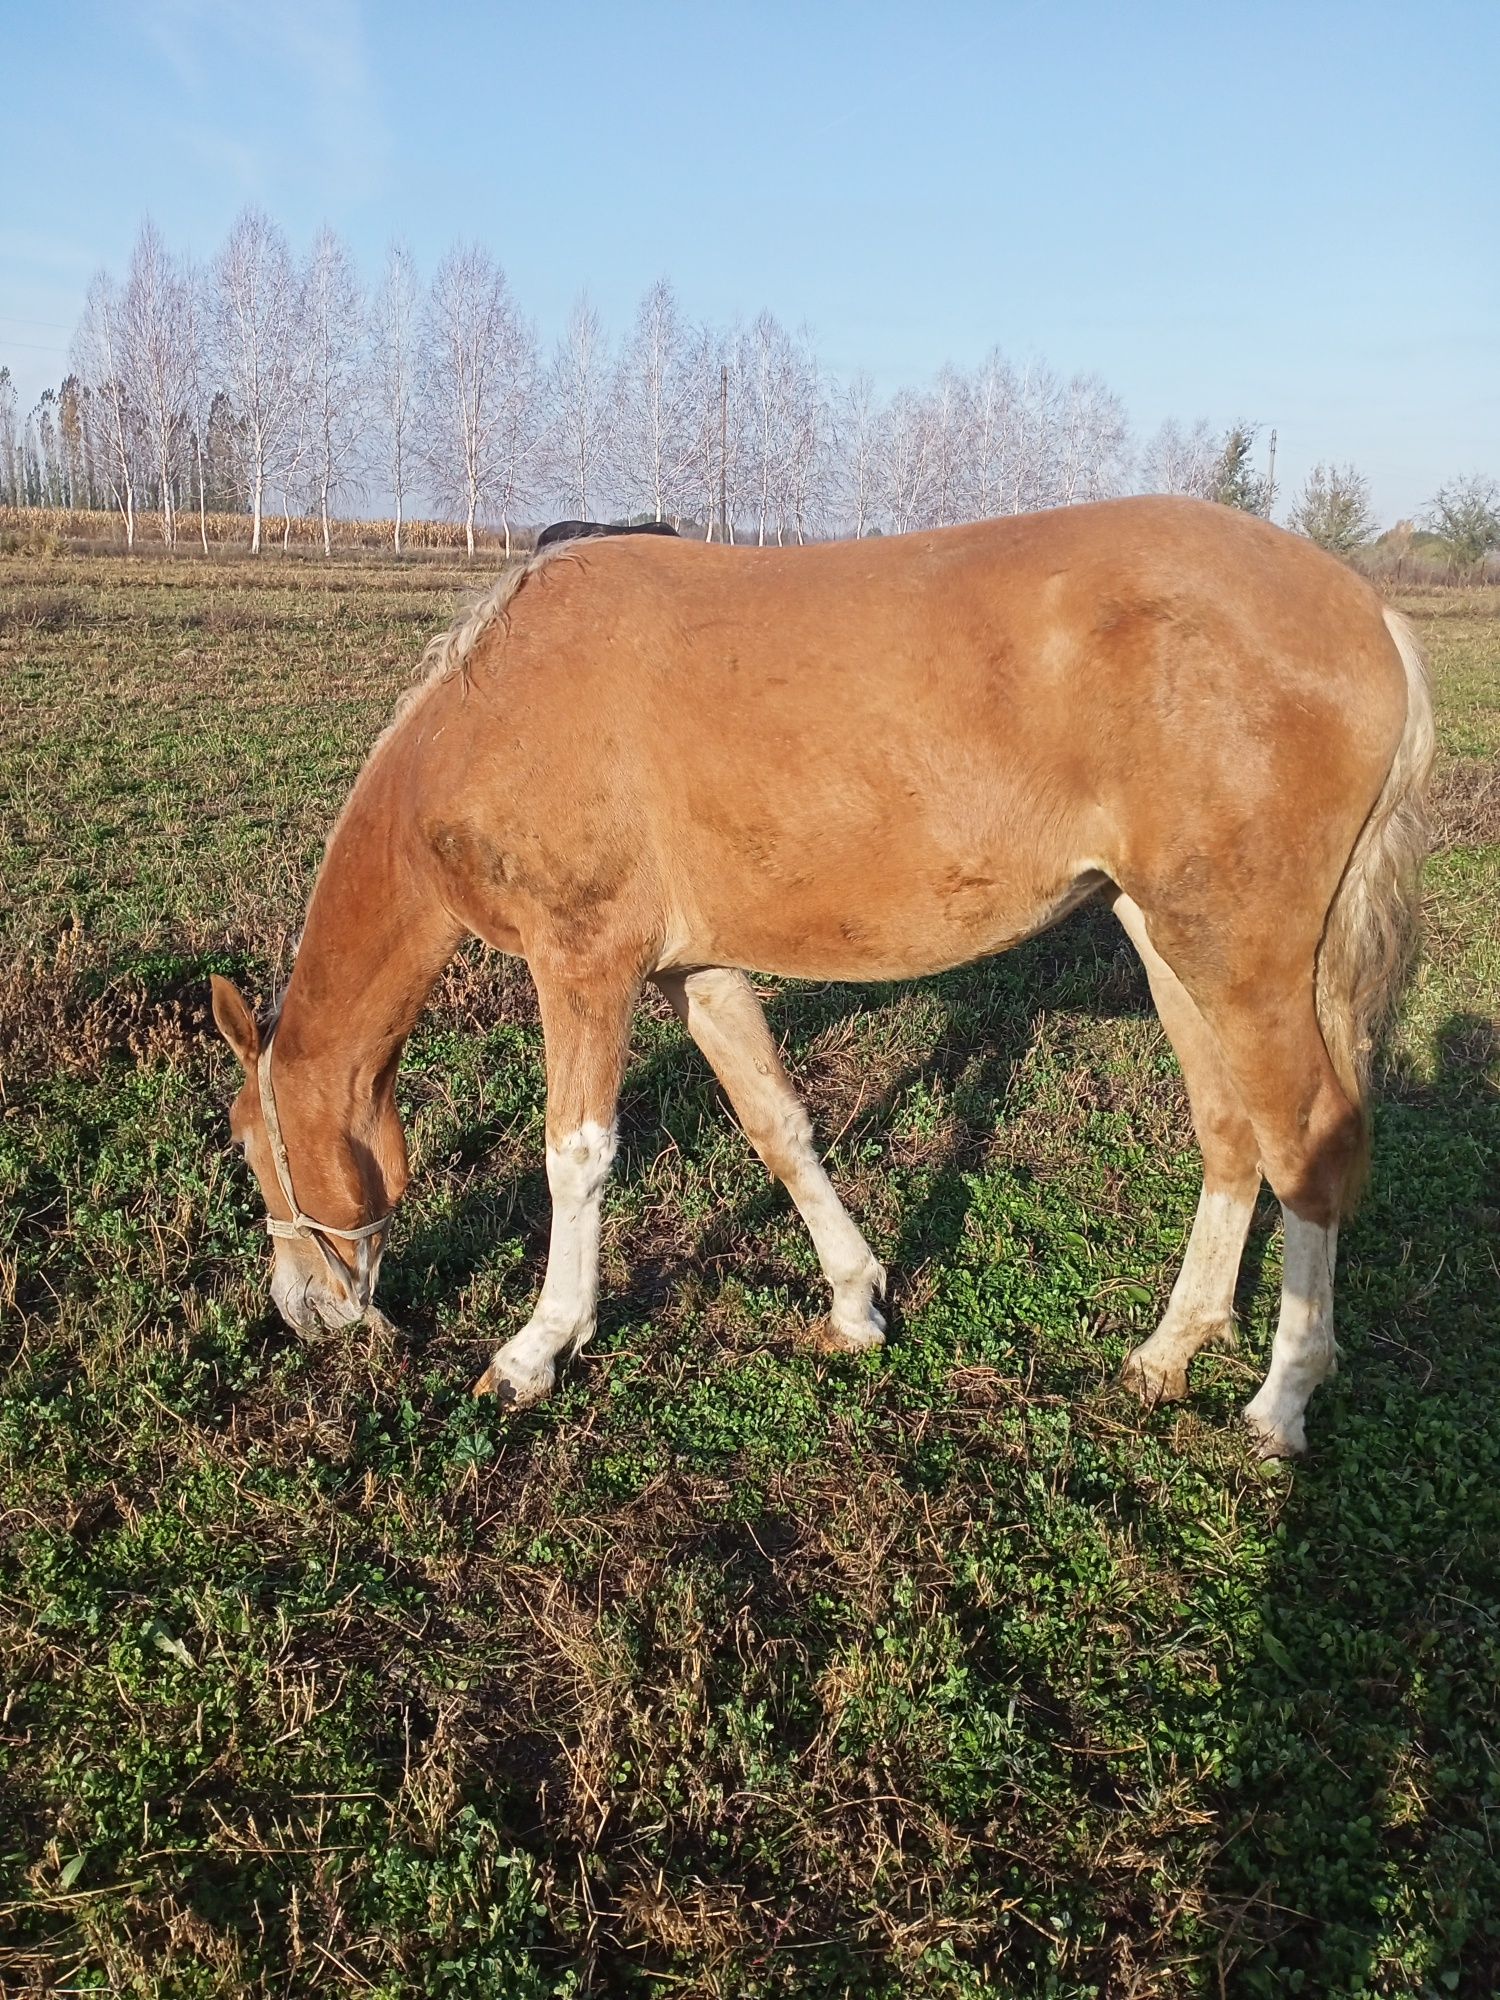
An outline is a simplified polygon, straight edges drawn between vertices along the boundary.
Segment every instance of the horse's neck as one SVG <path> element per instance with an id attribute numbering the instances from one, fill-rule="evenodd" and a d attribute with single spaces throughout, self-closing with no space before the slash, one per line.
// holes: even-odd
<path id="1" fill-rule="evenodd" d="M 457 942 L 460 931 L 441 904 L 413 842 L 416 830 L 397 820 L 391 785 L 378 760 L 366 769 L 333 836 L 316 883 L 276 1030 L 277 1063 L 315 1072 L 328 1088 L 366 1096 L 373 1081 L 391 1071 L 431 987 Z"/>

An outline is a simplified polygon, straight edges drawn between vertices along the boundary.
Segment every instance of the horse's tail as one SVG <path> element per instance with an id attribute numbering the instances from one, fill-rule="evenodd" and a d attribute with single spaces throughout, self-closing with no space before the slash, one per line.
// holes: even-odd
<path id="1" fill-rule="evenodd" d="M 1370 1148 L 1369 1081 L 1375 1045 L 1399 998 L 1412 961 L 1418 932 L 1420 874 L 1429 846 L 1426 792 L 1435 743 L 1430 691 L 1425 663 L 1408 623 L 1388 607 L 1383 615 L 1406 672 L 1407 710 L 1403 731 L 1381 790 L 1355 842 L 1326 921 L 1317 961 L 1316 1007 L 1322 1033 L 1335 1073 L 1361 1116 L 1361 1138 L 1343 1195 L 1345 1212 L 1351 1211 L 1367 1178 Z"/>

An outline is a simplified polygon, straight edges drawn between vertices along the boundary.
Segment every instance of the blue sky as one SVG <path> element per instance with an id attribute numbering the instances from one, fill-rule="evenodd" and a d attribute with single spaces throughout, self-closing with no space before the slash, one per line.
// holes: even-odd
<path id="1" fill-rule="evenodd" d="M 1000 4 L 653 4 L 653 0 L 398 5 L 382 0 L 135 0 L 24 6 L 13 0 L 5 19 L 6 112 L 0 123 L 0 356 L 17 375 L 25 405 L 60 374 L 88 275 L 100 263 L 122 270 L 139 219 L 149 211 L 174 246 L 209 256 L 247 200 L 264 205 L 302 247 L 324 219 L 348 236 L 371 275 L 391 234 L 409 238 L 425 271 L 454 237 L 478 236 L 498 253 L 522 302 L 551 335 L 585 286 L 617 331 L 652 278 L 669 274 L 688 312 L 721 321 L 768 306 L 789 324 L 807 323 L 833 368 L 867 367 L 884 389 L 977 361 L 992 346 L 1105 375 L 1143 433 L 1167 415 L 1277 426 L 1285 491 L 1318 459 L 1353 460 L 1370 474 L 1381 515 L 1411 514 L 1452 473 L 1500 470 L 1500 6 L 1495 0 L 1227 5 L 1011 1 Z"/>

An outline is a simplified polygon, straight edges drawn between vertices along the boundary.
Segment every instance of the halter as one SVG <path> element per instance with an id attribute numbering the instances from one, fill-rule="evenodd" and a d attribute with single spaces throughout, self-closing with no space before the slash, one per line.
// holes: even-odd
<path id="1" fill-rule="evenodd" d="M 311 1218 L 300 1209 L 293 1190 L 289 1162 L 272 1086 L 271 1065 L 274 1029 L 268 1035 L 256 1064 L 260 1101 L 276 1177 L 281 1194 L 292 1214 L 288 1222 L 268 1215 L 264 1223 L 269 1236 L 284 1239 L 310 1239 L 316 1243 L 331 1268 L 337 1267 L 346 1278 L 350 1275 L 348 1266 L 326 1238 L 358 1244 L 355 1274 L 361 1306 L 368 1306 L 371 1292 L 370 1263 L 370 1240 L 385 1231 L 393 1218 L 394 1208 L 375 1221 L 350 1229 L 328 1225 Z"/>

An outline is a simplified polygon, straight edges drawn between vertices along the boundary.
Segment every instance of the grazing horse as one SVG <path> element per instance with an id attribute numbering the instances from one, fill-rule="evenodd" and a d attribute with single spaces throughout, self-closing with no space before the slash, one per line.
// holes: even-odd
<path id="1" fill-rule="evenodd" d="M 574 520 L 565 520 L 551 524 L 538 534 L 535 546 L 537 552 L 570 541 L 627 535 L 652 535 L 676 537 L 676 530 L 669 524 L 658 520 L 631 524 L 613 524 Z"/>
<path id="2" fill-rule="evenodd" d="M 882 1343 L 885 1275 L 825 1174 L 746 972 L 823 981 L 887 981 L 934 973 L 1004 950 L 1100 894 L 1134 942 L 1185 1077 L 1205 1173 L 1184 1262 L 1159 1327 L 1130 1357 L 1126 1373 L 1148 1401 L 1181 1397 L 1191 1356 L 1231 1325 L 1236 1276 L 1262 1174 L 1284 1210 L 1284 1286 L 1268 1375 L 1245 1412 L 1264 1455 L 1303 1450 L 1307 1399 L 1334 1367 L 1333 1276 L 1338 1227 L 1363 1179 L 1370 1048 L 1399 987 L 1414 924 L 1433 727 L 1425 674 L 1409 629 L 1351 569 L 1264 521 L 1196 501 L 1144 497 L 889 538 L 772 550 L 605 538 L 548 552 L 514 569 L 425 656 L 426 672 L 375 746 L 330 838 L 279 1015 L 263 1030 L 231 984 L 214 980 L 214 1018 L 246 1071 L 230 1120 L 268 1203 L 275 1302 L 293 1327 L 353 1322 L 367 1311 L 408 1164 L 392 1088 L 403 1045 L 436 978 L 466 933 L 527 960 L 539 997 L 547 1067 L 546 1156 L 553 1219 L 545 1280 L 530 1321 L 495 1351 L 476 1391 L 533 1404 L 594 1331 L 600 1217 L 632 1010 L 646 980 L 661 987 L 714 1068 L 753 1145 L 804 1216 L 832 1294 L 829 1342 L 853 1351 Z"/>

